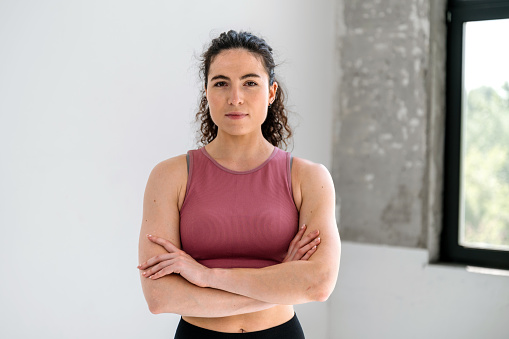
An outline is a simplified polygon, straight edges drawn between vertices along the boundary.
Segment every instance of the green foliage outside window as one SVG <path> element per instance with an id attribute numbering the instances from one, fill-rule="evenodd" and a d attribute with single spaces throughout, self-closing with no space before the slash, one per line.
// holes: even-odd
<path id="1" fill-rule="evenodd" d="M 463 178 L 464 219 L 462 242 L 469 246 L 509 246 L 509 83 L 505 83 L 500 92 L 490 87 L 482 87 L 472 90 L 468 93 L 465 105 L 464 127 Z"/>

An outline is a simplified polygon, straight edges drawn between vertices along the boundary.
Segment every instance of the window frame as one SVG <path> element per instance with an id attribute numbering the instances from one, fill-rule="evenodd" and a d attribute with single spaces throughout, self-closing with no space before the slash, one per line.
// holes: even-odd
<path id="1" fill-rule="evenodd" d="M 440 261 L 446 262 L 500 269 L 509 269 L 509 251 L 464 247 L 459 244 L 459 230 L 461 163 L 462 96 L 463 72 L 463 49 L 464 23 L 473 21 L 504 19 L 509 19 L 509 0 L 449 0 L 446 16 L 448 28 L 447 33 L 446 100 L 444 168 L 443 224 L 440 253 Z"/>

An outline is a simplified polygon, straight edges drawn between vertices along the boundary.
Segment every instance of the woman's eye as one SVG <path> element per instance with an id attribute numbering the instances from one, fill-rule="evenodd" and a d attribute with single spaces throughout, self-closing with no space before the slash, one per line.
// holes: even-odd
<path id="1" fill-rule="evenodd" d="M 214 84 L 214 87 L 222 87 L 226 85 L 226 82 L 218 82 Z"/>
<path id="2" fill-rule="evenodd" d="M 250 81 L 246 82 L 246 85 L 249 86 L 256 86 L 257 84 L 257 83 L 253 81 Z"/>

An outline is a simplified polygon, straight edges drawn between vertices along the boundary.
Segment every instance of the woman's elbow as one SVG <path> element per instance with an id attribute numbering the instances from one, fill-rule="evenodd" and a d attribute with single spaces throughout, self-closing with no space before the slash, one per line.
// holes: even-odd
<path id="1" fill-rule="evenodd" d="M 148 303 L 148 305 L 149 311 L 153 314 L 159 314 L 164 313 L 159 306 L 155 303 Z"/>
<path id="2" fill-rule="evenodd" d="M 177 314 L 181 314 L 176 310 L 172 309 L 169 304 L 162 303 L 155 301 L 149 301 L 147 300 L 148 307 L 150 312 L 153 314 L 172 313 Z"/>
<path id="3" fill-rule="evenodd" d="M 153 286 L 150 286 L 150 288 L 144 288 L 144 294 L 145 298 L 149 311 L 153 314 L 169 313 L 173 313 L 171 307 L 172 306 L 170 302 L 171 298 L 164 294 L 159 290 Z M 149 287 L 148 285 L 144 287 Z"/>
<path id="4" fill-rule="evenodd" d="M 323 302 L 327 301 L 334 289 L 336 282 L 337 278 L 337 274 L 336 274 L 330 270 L 326 270 L 328 271 L 321 273 L 323 274 L 318 274 L 318 278 L 315 283 L 312 289 L 312 293 L 311 297 L 312 301 L 316 301 Z"/>
<path id="5" fill-rule="evenodd" d="M 327 301 L 331 294 L 332 293 L 332 289 L 328 289 L 321 287 L 316 290 L 314 298 L 314 301 L 323 302 Z"/>
<path id="6" fill-rule="evenodd" d="M 327 288 L 323 282 L 317 284 L 314 288 L 310 289 L 311 290 L 308 296 L 309 301 L 312 301 L 323 302 L 327 301 L 332 292 L 333 288 Z"/>
<path id="7" fill-rule="evenodd" d="M 177 292 L 179 286 L 170 280 L 181 280 L 181 277 L 167 276 L 154 281 L 146 281 L 142 284 L 144 295 L 149 311 L 153 314 L 169 313 L 176 314 L 182 314 L 183 311 L 195 307 L 196 302 L 194 298 L 190 297 L 188 293 Z"/>
<path id="8" fill-rule="evenodd" d="M 146 295 L 145 297 L 149 311 L 153 314 L 158 314 L 165 313 L 165 311 L 163 309 L 163 305 L 159 302 L 157 297 L 150 295 Z"/>
<path id="9" fill-rule="evenodd" d="M 145 296 L 149 311 L 153 314 L 159 314 L 166 313 L 177 314 L 182 315 L 184 311 L 192 307 L 193 304 L 188 300 L 193 298 L 179 298 L 173 295 L 163 294 L 155 292 L 156 293 L 150 293 Z"/>

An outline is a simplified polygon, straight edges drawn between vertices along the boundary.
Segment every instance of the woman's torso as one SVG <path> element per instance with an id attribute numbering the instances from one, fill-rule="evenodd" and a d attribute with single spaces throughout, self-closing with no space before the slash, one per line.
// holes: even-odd
<path id="1" fill-rule="evenodd" d="M 300 203 L 300 190 L 291 188 L 296 184 L 292 181 L 289 154 L 275 148 L 273 154 L 264 163 L 252 170 L 243 172 L 232 171 L 220 165 L 203 149 L 191 152 L 188 162 L 189 177 L 186 183 L 182 183 L 183 191 L 179 196 L 179 210 L 181 214 L 181 233 L 182 249 L 207 267 L 263 267 L 281 262 L 288 248 L 289 243 L 298 229 L 298 207 Z M 292 305 L 278 305 L 262 311 L 226 317 L 216 318 L 184 317 L 187 322 L 200 327 L 222 332 L 249 332 L 261 330 L 279 325 L 291 319 L 295 313 Z M 266 245 L 266 239 L 255 241 L 258 236 L 272 232 L 279 240 Z M 205 222 L 209 225 L 206 230 L 193 229 L 193 225 L 198 227 Z M 207 248 L 201 245 L 204 239 L 215 245 Z M 217 228 L 234 218 L 234 223 L 230 222 L 225 229 Z M 213 255 L 207 257 L 207 253 L 213 247 L 221 250 L 213 250 Z M 229 194 L 206 194 L 220 190 Z M 240 230 L 233 228 L 238 224 L 243 226 Z M 238 251 L 246 247 L 246 254 Z M 204 212 L 197 209 L 203 207 Z M 230 258 L 224 254 L 232 254 Z M 223 213 L 216 213 L 218 209 Z"/>
<path id="2" fill-rule="evenodd" d="M 232 333 L 238 333 L 259 331 L 274 327 L 289 321 L 294 315 L 294 309 L 292 305 L 278 305 L 271 308 L 261 311 L 225 317 L 212 318 L 192 317 L 186 316 L 182 318 L 189 323 L 199 327 L 221 332 Z"/>

